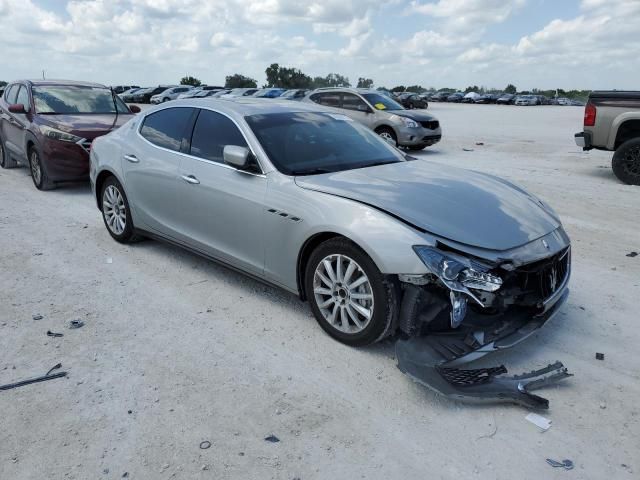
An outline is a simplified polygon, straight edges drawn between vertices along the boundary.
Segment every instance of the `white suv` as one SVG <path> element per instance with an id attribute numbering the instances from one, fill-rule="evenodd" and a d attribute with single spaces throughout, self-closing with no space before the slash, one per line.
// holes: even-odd
<path id="1" fill-rule="evenodd" d="M 173 87 L 151 97 L 150 102 L 153 104 L 158 104 L 172 100 L 177 99 L 178 95 L 193 89 L 193 86 L 183 85 L 184 86 Z"/>

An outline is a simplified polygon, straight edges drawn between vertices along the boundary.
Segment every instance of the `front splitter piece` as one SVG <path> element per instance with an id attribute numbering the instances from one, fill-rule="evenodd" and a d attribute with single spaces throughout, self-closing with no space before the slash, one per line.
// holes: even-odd
<path id="1" fill-rule="evenodd" d="M 430 347 L 423 337 L 413 337 L 407 340 L 397 340 L 396 345 L 396 356 L 398 360 L 398 368 L 413 379 L 447 397 L 462 401 L 485 402 L 502 402 L 519 404 L 532 409 L 549 409 L 549 401 L 530 392 L 572 376 L 559 360 L 544 368 L 520 375 L 506 376 L 507 370 L 504 366 L 478 369 L 465 369 L 445 367 L 439 354 Z"/>

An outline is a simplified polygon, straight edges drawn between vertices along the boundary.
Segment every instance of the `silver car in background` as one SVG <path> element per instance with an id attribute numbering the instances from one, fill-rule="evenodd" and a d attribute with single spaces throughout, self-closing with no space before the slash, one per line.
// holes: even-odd
<path id="1" fill-rule="evenodd" d="M 333 109 L 365 125 L 393 145 L 407 148 L 411 150 L 421 150 L 440 141 L 442 133 L 439 121 L 433 116 L 425 112 L 405 109 L 400 103 L 376 90 L 366 89 L 336 88 L 322 88 L 312 92 L 302 101 L 315 103 Z"/>
<path id="2" fill-rule="evenodd" d="M 193 86 L 185 85 L 173 87 L 166 89 L 166 90 L 155 95 L 150 98 L 150 103 L 154 104 L 158 104 L 177 99 L 180 94 L 187 92 L 195 88 Z"/>
<path id="3" fill-rule="evenodd" d="M 352 346 L 369 345 L 399 331 L 410 337 L 424 336 L 441 363 L 468 359 L 519 343 L 547 322 L 567 298 L 570 269 L 570 242 L 555 212 L 541 200 L 500 178 L 409 157 L 346 115 L 310 103 L 242 98 L 231 101 L 207 98 L 195 100 L 180 100 L 145 111 L 113 133 L 95 140 L 91 150 L 91 186 L 109 234 L 118 242 L 131 242 L 142 236 L 163 239 L 289 291 L 308 301 L 320 326 L 335 339 Z"/>

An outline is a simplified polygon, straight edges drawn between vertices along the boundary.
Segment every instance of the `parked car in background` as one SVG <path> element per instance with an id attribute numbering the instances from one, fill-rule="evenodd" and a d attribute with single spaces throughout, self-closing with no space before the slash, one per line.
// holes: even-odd
<path id="1" fill-rule="evenodd" d="M 461 103 L 475 103 L 475 100 L 480 97 L 480 94 L 476 92 L 469 92 L 464 95 L 464 96 L 461 101 Z"/>
<path id="2" fill-rule="evenodd" d="M 456 92 L 447 96 L 446 101 L 449 102 L 456 103 L 460 103 L 464 97 L 464 94 L 460 92 Z"/>
<path id="3" fill-rule="evenodd" d="M 154 95 L 150 97 L 150 103 L 155 104 L 163 103 L 168 101 L 177 99 L 178 95 L 191 90 L 195 87 L 187 85 L 180 86 L 169 88 L 161 92 Z"/>
<path id="4" fill-rule="evenodd" d="M 133 88 L 140 88 L 140 87 L 135 85 L 127 86 L 117 85 L 119 86 L 112 86 L 111 89 L 117 94 L 123 93 L 124 92 Z"/>
<path id="5" fill-rule="evenodd" d="M 541 105 L 551 105 L 551 100 L 550 98 L 543 95 L 532 95 L 537 99 L 538 103 L 536 104 Z"/>
<path id="6" fill-rule="evenodd" d="M 445 92 L 438 92 L 433 94 L 429 97 L 429 101 L 434 102 L 445 102 L 450 94 Z"/>
<path id="7" fill-rule="evenodd" d="M 182 93 L 178 97 L 178 99 L 197 98 L 201 98 L 210 96 L 224 89 L 211 89 L 195 88 Z"/>
<path id="8" fill-rule="evenodd" d="M 527 380 L 504 376 L 505 368 L 464 371 L 460 366 L 483 355 L 515 345 L 538 331 L 558 313 L 567 299 L 571 267 L 570 241 L 556 213 L 537 197 L 501 178 L 422 159 L 412 159 L 344 115 L 302 102 L 267 102 L 241 97 L 235 101 L 212 100 L 175 102 L 147 110 L 132 125 L 97 140 L 91 153 L 91 188 L 107 232 L 116 242 L 129 243 L 144 235 L 158 238 L 258 278 L 305 299 L 320 327 L 335 340 L 354 347 L 376 343 L 399 332 L 403 338 L 396 343 L 401 370 L 417 378 L 424 369 L 422 359 L 455 368 L 433 368 L 432 384 L 452 382 L 446 389 L 452 396 L 508 396 L 535 408 L 545 408 L 548 402 L 527 392 Z M 546 384 L 563 377 L 561 364 L 538 371 L 537 383 Z M 406 370 L 409 338 L 421 341 L 412 371 Z M 502 378 L 510 387 L 496 385 Z M 118 249 L 122 257 L 129 249 Z"/>
<path id="9" fill-rule="evenodd" d="M 283 94 L 287 90 L 282 88 L 264 88 L 256 91 L 252 96 L 259 98 L 276 98 Z"/>
<path id="10" fill-rule="evenodd" d="M 625 183 L 633 185 L 640 185 L 640 91 L 595 91 L 590 94 L 584 112 L 583 131 L 574 135 L 576 144 L 586 150 L 597 149 L 615 152 L 612 159 L 612 169 L 617 178 Z"/>
<path id="11" fill-rule="evenodd" d="M 128 90 L 127 90 L 120 94 L 119 95 L 120 98 L 126 103 L 133 103 L 134 99 L 134 95 L 142 90 L 145 90 L 142 88 L 132 88 Z"/>
<path id="12" fill-rule="evenodd" d="M 246 96 L 251 96 L 259 90 L 256 88 L 233 88 L 229 92 L 225 94 L 220 98 L 234 98 Z"/>
<path id="13" fill-rule="evenodd" d="M 484 93 L 486 94 L 482 94 L 474 100 L 474 103 L 479 104 L 489 104 L 496 103 L 498 99 L 502 96 L 502 94 L 498 94 Z"/>
<path id="14" fill-rule="evenodd" d="M 283 93 L 279 98 L 287 100 L 302 100 L 307 94 L 310 90 L 308 89 L 290 89 Z"/>
<path id="15" fill-rule="evenodd" d="M 539 100 L 536 96 L 532 95 L 520 95 L 515 98 L 514 104 L 520 106 L 529 106 L 538 105 L 539 101 Z"/>
<path id="16" fill-rule="evenodd" d="M 129 120 L 140 109 L 135 106 L 129 107 L 109 88 L 101 84 L 69 81 L 25 80 L 10 83 L 0 101 L 0 165 L 4 168 L 11 168 L 20 164 L 29 167 L 34 185 L 41 190 L 53 189 L 58 182 L 86 180 L 89 174 L 89 153 L 93 140 L 114 130 Z"/>
<path id="17" fill-rule="evenodd" d="M 505 105 L 513 104 L 515 100 L 516 96 L 517 95 L 506 93 L 502 95 L 496 100 L 497 105 L 498 104 Z"/>
<path id="18" fill-rule="evenodd" d="M 412 150 L 421 150 L 440 141 L 441 137 L 441 130 L 439 122 L 435 117 L 424 112 L 406 109 L 399 103 L 375 90 L 365 89 L 337 88 L 316 89 L 303 100 L 307 102 L 311 102 L 331 108 L 336 112 L 341 113 L 365 125 L 389 142 L 396 146 L 405 147 Z"/>
<path id="19" fill-rule="evenodd" d="M 422 98 L 418 94 L 411 92 L 404 92 L 398 96 L 397 101 L 407 109 L 428 109 L 428 102 Z"/>
<path id="20" fill-rule="evenodd" d="M 176 85 L 160 85 L 156 87 L 150 87 L 136 92 L 133 96 L 134 103 L 150 103 L 150 98 L 155 95 L 162 92 L 171 87 Z"/>

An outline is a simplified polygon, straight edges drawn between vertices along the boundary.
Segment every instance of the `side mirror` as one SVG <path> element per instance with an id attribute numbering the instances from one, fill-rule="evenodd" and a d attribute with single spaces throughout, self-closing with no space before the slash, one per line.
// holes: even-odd
<path id="1" fill-rule="evenodd" d="M 128 107 L 131 113 L 135 113 L 136 114 L 141 112 L 141 110 L 139 106 L 135 105 L 130 105 Z"/>
<path id="2" fill-rule="evenodd" d="M 17 114 L 26 114 L 27 112 L 24 105 L 22 104 L 10 104 L 8 108 L 9 112 Z"/>
<path id="3" fill-rule="evenodd" d="M 253 172 L 258 172 L 259 170 L 257 163 L 251 152 L 248 148 L 234 145 L 226 145 L 223 150 L 223 158 L 225 163 L 238 169 Z"/>

